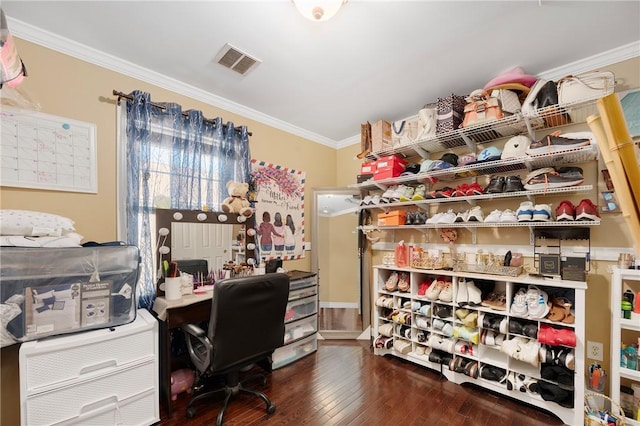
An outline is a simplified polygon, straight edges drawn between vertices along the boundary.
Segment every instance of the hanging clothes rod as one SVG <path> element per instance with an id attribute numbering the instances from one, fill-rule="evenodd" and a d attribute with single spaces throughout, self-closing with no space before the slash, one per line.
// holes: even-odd
<path id="1" fill-rule="evenodd" d="M 134 100 L 133 96 L 114 90 L 113 91 L 113 95 L 118 97 L 118 104 L 121 98 L 124 98 L 130 101 Z M 164 111 L 167 110 L 165 106 L 154 102 L 150 102 L 151 106 L 158 108 Z M 203 119 L 204 122 L 215 125 L 215 120 Z M 239 127 L 235 127 L 235 132 L 240 132 L 241 128 Z M 182 115 L 188 118 L 188 113 L 184 112 L 183 111 Z M 248 136 L 252 136 L 252 132 L 248 132 Z"/>

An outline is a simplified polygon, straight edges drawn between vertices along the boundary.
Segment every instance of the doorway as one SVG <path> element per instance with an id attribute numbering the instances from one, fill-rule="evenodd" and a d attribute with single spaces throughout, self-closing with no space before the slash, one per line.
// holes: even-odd
<path id="1" fill-rule="evenodd" d="M 312 230 L 312 271 L 317 272 L 319 285 L 319 334 L 326 339 L 356 339 L 363 333 L 363 319 L 360 260 L 358 242 L 358 219 L 360 199 L 360 192 L 349 188 L 314 188 L 314 196 Z"/>

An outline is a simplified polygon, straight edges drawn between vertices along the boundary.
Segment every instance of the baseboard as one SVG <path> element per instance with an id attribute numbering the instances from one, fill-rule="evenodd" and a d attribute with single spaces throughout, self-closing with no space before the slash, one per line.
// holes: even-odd
<path id="1" fill-rule="evenodd" d="M 354 302 L 320 302 L 319 306 L 321 307 L 319 308 L 350 308 L 357 309 L 359 308 L 359 304 Z"/>

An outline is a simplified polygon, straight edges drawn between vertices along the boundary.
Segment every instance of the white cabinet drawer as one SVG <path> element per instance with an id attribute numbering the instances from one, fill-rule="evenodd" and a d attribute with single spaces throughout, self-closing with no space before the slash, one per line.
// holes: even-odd
<path id="1" fill-rule="evenodd" d="M 154 358 L 157 351 L 157 322 L 147 311 L 139 310 L 138 317 L 133 323 L 109 329 L 102 329 L 66 336 L 23 343 L 20 350 L 21 391 L 24 397 L 56 386 L 60 386 L 102 375 L 133 363 L 145 362 Z"/>
<path id="2" fill-rule="evenodd" d="M 30 426 L 57 424 L 80 424 L 89 425 L 107 424 L 111 425 L 120 424 L 150 424 L 156 422 L 159 400 L 153 384 L 158 382 L 148 379 L 157 374 L 157 364 L 152 362 L 130 368 L 122 369 L 101 377 L 28 397 L 23 402 L 21 413 L 22 424 Z"/>

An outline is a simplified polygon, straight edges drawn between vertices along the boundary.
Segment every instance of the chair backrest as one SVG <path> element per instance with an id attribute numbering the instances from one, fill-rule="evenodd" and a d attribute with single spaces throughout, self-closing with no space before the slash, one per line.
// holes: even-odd
<path id="1" fill-rule="evenodd" d="M 268 274 L 226 279 L 216 282 L 213 289 L 212 306 L 208 334 L 213 346 L 213 358 L 210 367 L 213 371 L 226 370 L 252 362 L 270 354 L 284 343 L 284 318 L 289 295 L 289 276 L 283 273 Z"/>
<path id="2" fill-rule="evenodd" d="M 176 260 L 178 268 L 181 272 L 185 272 L 192 275 L 196 276 L 200 273 L 203 277 L 207 277 L 209 274 L 208 261 L 205 259 L 183 259 L 181 260 Z"/>

